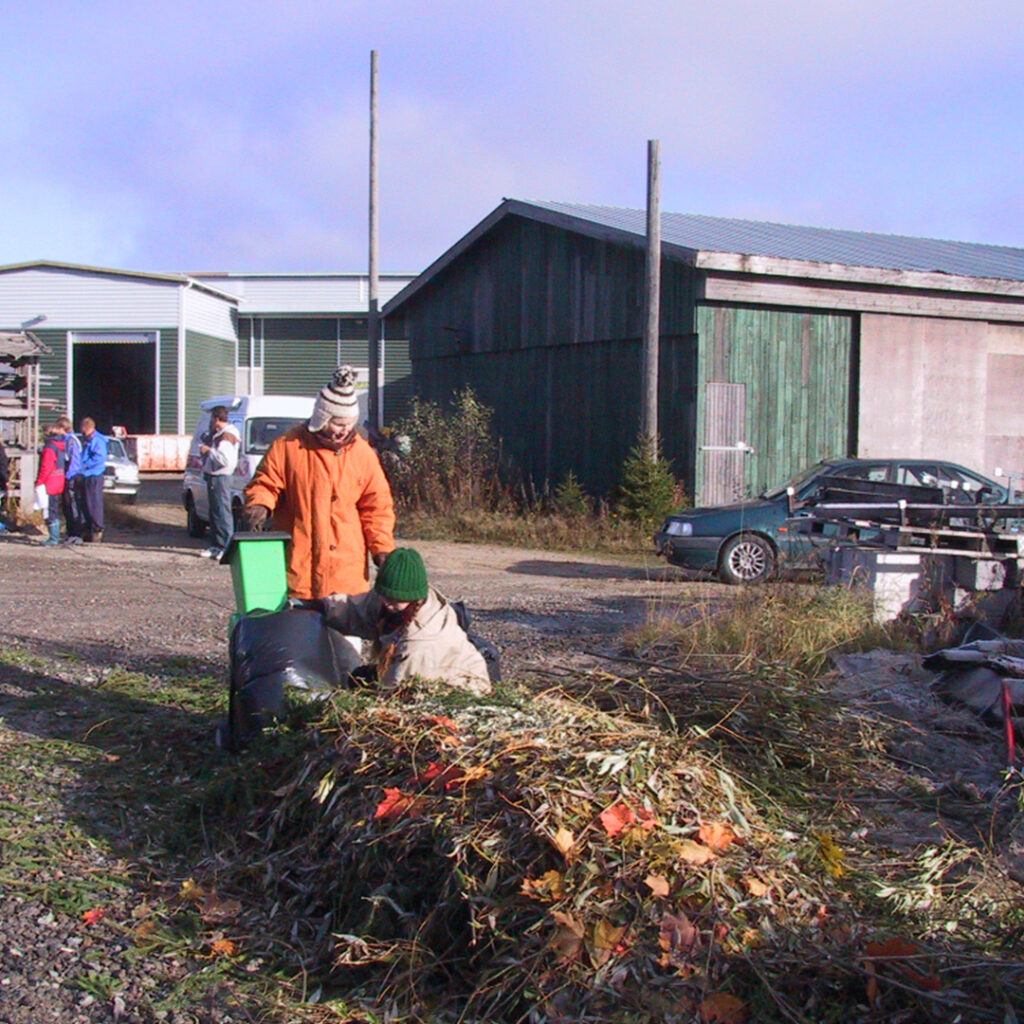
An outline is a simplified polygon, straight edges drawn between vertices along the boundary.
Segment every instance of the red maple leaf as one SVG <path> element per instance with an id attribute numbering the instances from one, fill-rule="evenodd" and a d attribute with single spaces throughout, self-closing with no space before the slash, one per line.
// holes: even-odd
<path id="1" fill-rule="evenodd" d="M 600 820 L 608 836 L 615 837 L 636 822 L 636 815 L 625 803 L 619 803 L 611 806 L 600 814 Z"/>
<path id="2" fill-rule="evenodd" d="M 384 788 L 384 799 L 378 805 L 374 814 L 374 819 L 391 819 L 400 817 L 415 810 L 417 802 L 414 796 L 407 794 L 396 788 Z"/>

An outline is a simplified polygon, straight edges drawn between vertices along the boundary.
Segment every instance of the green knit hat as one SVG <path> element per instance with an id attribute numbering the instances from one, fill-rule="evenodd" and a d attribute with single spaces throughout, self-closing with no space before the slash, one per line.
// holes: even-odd
<path id="1" fill-rule="evenodd" d="M 421 556 L 416 550 L 409 548 L 398 548 L 391 552 L 377 573 L 374 589 L 382 596 L 393 601 L 416 601 L 425 600 L 428 595 L 428 587 L 426 569 Z"/>

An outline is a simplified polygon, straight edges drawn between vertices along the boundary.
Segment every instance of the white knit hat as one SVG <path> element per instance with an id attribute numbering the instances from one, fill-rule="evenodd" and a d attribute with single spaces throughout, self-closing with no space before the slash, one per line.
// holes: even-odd
<path id="1" fill-rule="evenodd" d="M 331 382 L 321 389 L 315 401 L 313 413 L 309 421 L 309 429 L 314 433 L 323 429 L 332 417 L 358 418 L 359 412 L 358 398 L 355 387 L 357 376 L 356 372 L 351 366 L 343 365 L 335 371 Z"/>

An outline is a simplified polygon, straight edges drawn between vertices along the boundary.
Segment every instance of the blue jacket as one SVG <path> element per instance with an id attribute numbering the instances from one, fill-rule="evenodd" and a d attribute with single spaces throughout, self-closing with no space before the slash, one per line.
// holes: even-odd
<path id="1" fill-rule="evenodd" d="M 96 430 L 90 439 L 84 441 L 81 459 L 81 476 L 86 477 L 103 476 L 108 456 L 108 439 Z"/>
<path id="2" fill-rule="evenodd" d="M 65 473 L 65 478 L 69 480 L 81 473 L 82 467 L 82 456 L 83 450 L 81 440 L 73 433 L 68 432 L 64 437 L 65 443 L 67 462 Z"/>

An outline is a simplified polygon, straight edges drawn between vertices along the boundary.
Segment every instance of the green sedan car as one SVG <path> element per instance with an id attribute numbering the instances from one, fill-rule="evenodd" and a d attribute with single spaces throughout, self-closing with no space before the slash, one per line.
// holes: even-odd
<path id="1" fill-rule="evenodd" d="M 809 537 L 786 522 L 801 512 L 799 505 L 813 501 L 815 494 L 829 478 L 941 489 L 946 502 L 1006 504 L 1012 498 L 1004 486 L 953 463 L 921 459 L 870 459 L 834 458 L 820 462 L 758 497 L 728 505 L 684 510 L 669 516 L 653 539 L 657 550 L 670 564 L 689 569 L 715 572 L 723 582 L 734 584 L 763 582 L 773 576 L 780 565 L 805 566 L 813 563 L 814 550 Z"/>

